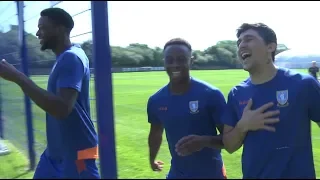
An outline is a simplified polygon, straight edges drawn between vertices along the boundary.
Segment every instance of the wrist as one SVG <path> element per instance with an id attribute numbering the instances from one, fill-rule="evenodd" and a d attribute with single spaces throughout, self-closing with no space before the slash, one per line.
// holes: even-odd
<path id="1" fill-rule="evenodd" d="M 202 136 L 201 139 L 201 144 L 203 148 L 207 147 L 211 147 L 212 145 L 211 146 L 212 137 L 210 136 Z"/>
<path id="2" fill-rule="evenodd" d="M 149 158 L 149 163 L 152 164 L 155 162 L 155 158 L 153 159 L 154 158 Z"/>
<path id="3" fill-rule="evenodd" d="M 242 119 L 237 123 L 235 128 L 237 129 L 242 133 L 247 133 L 248 131 L 245 125 L 243 125 L 242 120 Z"/>

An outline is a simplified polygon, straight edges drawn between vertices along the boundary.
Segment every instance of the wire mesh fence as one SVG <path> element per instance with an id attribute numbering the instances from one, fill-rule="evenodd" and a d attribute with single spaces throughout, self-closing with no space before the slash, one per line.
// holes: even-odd
<path id="1" fill-rule="evenodd" d="M 0 1 L 0 38 L 7 43 L 0 43 L 0 59 L 5 59 L 18 69 L 24 72 L 28 71 L 30 78 L 40 87 L 46 89 L 49 75 L 52 67 L 55 62 L 55 55 L 50 51 L 40 51 L 40 42 L 36 35 L 38 28 L 38 21 L 40 17 L 40 12 L 44 9 L 52 7 L 56 7 L 64 9 L 72 16 L 75 23 L 74 27 L 70 34 L 71 42 L 75 44 L 80 44 L 88 56 L 90 63 L 90 68 L 92 68 L 93 55 L 92 54 L 92 26 L 91 5 L 95 4 L 90 1 L 79 1 L 75 3 L 71 1 L 25 1 L 23 4 L 23 11 L 19 11 L 19 5 L 14 1 Z M 36 159 L 31 161 L 38 162 L 40 156 L 46 147 L 46 116 L 45 112 L 32 102 L 30 107 L 28 107 L 28 98 L 26 98 L 20 88 L 16 84 L 5 81 L 1 79 L 0 82 L 1 112 L 0 125 L 0 137 L 7 139 L 11 142 L 23 153 L 31 158 L 30 151 L 35 151 L 35 155 Z M 92 75 L 90 85 L 90 95 L 91 117 L 97 130 L 97 123 L 94 80 Z M 25 32 L 21 35 L 21 24 L 23 24 Z M 25 42 L 25 46 L 21 44 L 24 38 Z M 24 17 L 18 14 L 23 12 Z M 33 112 L 28 116 L 28 111 Z M 26 51 L 23 55 L 24 47 Z M 27 62 L 26 66 L 22 63 Z M 100 163 L 98 159 L 98 168 Z"/>
<path id="2" fill-rule="evenodd" d="M 9 140 L 14 143 L 16 147 L 22 150 L 22 152 L 27 153 L 28 151 L 27 144 L 27 138 L 24 103 L 23 94 L 18 86 L 12 83 L 8 83 L 8 82 L 1 79 L 0 81 L 1 103 L 1 115 L 2 133 L 4 138 Z M 0 28 L 1 30 L 0 34 L 2 41 L 7 43 L 0 43 L 0 59 L 5 59 L 20 69 L 21 60 L 20 56 L 19 45 L 18 20 L 16 3 L 13 1 L 1 1 L 0 4 Z"/>

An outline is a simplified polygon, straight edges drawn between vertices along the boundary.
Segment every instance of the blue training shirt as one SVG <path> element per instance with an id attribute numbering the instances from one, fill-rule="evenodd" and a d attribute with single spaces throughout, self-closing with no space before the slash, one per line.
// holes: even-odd
<path id="1" fill-rule="evenodd" d="M 78 91 L 78 98 L 70 115 L 64 119 L 57 119 L 47 113 L 46 116 L 47 138 L 47 150 L 50 157 L 62 159 L 63 158 L 74 160 L 85 159 L 94 159 L 98 157 L 97 139 L 97 135 L 90 117 L 89 87 L 90 77 L 89 61 L 85 53 L 79 45 L 74 45 L 58 56 L 55 64 L 49 77 L 48 86 L 48 91 L 57 94 L 60 88 L 71 88 Z"/>
<path id="2" fill-rule="evenodd" d="M 253 101 L 252 109 L 256 109 L 269 102 L 273 102 L 276 104 L 267 111 L 276 110 L 280 110 L 280 122 L 274 125 L 276 132 L 270 132 L 263 130 L 248 132 L 243 142 L 242 165 L 243 178 L 316 178 L 313 159 L 311 137 L 311 121 L 320 122 L 320 88 L 319 84 L 313 77 L 284 68 L 279 68 L 275 77 L 271 80 L 263 84 L 256 85 L 252 84 L 250 78 L 233 88 L 228 95 L 227 109 L 223 119 L 223 123 L 230 126 L 235 127 L 242 115 L 244 108 L 251 97 Z"/>
<path id="3" fill-rule="evenodd" d="M 175 144 L 183 137 L 189 135 L 217 135 L 216 125 L 221 124 L 220 120 L 226 105 L 224 97 L 220 90 L 204 82 L 191 78 L 191 86 L 188 92 L 183 95 L 173 95 L 169 90 L 169 86 L 167 85 L 162 88 L 149 98 L 147 107 L 148 119 L 149 123 L 161 123 L 164 127 L 172 158 L 171 163 L 171 168 L 167 178 L 223 178 L 223 163 L 220 150 L 207 148 L 188 156 L 182 157 L 177 154 L 175 150 Z"/>

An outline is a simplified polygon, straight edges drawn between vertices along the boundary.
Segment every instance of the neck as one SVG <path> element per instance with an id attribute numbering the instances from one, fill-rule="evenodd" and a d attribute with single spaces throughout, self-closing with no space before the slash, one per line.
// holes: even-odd
<path id="1" fill-rule="evenodd" d="M 265 66 L 261 68 L 251 72 L 249 72 L 252 84 L 262 84 L 271 80 L 274 78 L 277 72 L 277 68 L 275 67 L 273 63 L 269 63 L 271 64 L 263 65 Z"/>
<path id="2" fill-rule="evenodd" d="M 52 51 L 56 54 L 54 55 L 58 56 L 62 53 L 68 48 L 71 46 L 71 42 L 69 38 L 63 40 L 57 44 L 56 48 L 52 49 Z"/>
<path id="3" fill-rule="evenodd" d="M 186 78 L 178 82 L 170 82 L 169 84 L 170 90 L 172 94 L 180 95 L 185 93 L 189 90 L 190 84 L 190 77 Z"/>

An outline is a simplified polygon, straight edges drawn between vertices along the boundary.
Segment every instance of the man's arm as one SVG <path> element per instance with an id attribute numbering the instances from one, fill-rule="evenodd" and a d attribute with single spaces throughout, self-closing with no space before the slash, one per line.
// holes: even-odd
<path id="1" fill-rule="evenodd" d="M 153 111 L 155 111 L 154 107 L 152 103 L 152 97 L 148 99 L 147 109 L 148 121 L 150 124 L 150 130 L 148 139 L 149 151 L 149 158 L 150 164 L 153 164 L 154 163 L 159 150 L 162 142 L 162 137 L 164 128 L 163 127 L 160 121 L 155 114 L 157 114 Z"/>
<path id="2" fill-rule="evenodd" d="M 214 149 L 223 149 L 224 147 L 222 140 L 222 135 L 220 134 L 221 135 L 213 136 L 202 136 L 202 142 L 204 147 L 206 147 Z"/>
<path id="3" fill-rule="evenodd" d="M 224 125 L 224 129 L 223 140 L 224 146 L 227 152 L 228 152 L 231 154 L 241 148 L 244 139 L 246 135 L 246 132 L 241 131 L 241 130 L 238 126 L 232 127 L 234 126 Z"/>
<path id="4" fill-rule="evenodd" d="M 149 135 L 148 139 L 149 151 L 149 159 L 150 163 L 154 163 L 156 159 L 156 157 L 159 151 L 160 147 L 162 143 L 162 138 L 164 127 L 160 124 L 151 123 Z"/>
<path id="5" fill-rule="evenodd" d="M 223 137 L 223 143 L 225 148 L 230 154 L 236 151 L 242 146 L 246 133 L 241 130 L 238 125 L 237 126 L 239 120 L 236 113 L 235 106 L 236 105 L 233 98 L 233 94 L 232 91 L 229 92 L 227 106 L 222 120 L 224 124 Z"/>
<path id="6" fill-rule="evenodd" d="M 38 86 L 29 78 L 22 74 L 19 77 L 16 82 L 21 88 L 24 93 L 32 99 L 38 106 L 49 114 L 58 119 L 63 119 L 67 117 L 71 112 L 77 99 L 78 93 L 81 89 L 81 85 L 84 72 L 84 68 L 82 63 L 76 55 L 70 53 L 66 53 L 61 61 L 62 64 L 59 65 L 58 81 L 57 84 L 58 91 L 57 95 L 54 94 L 43 89 Z"/>

